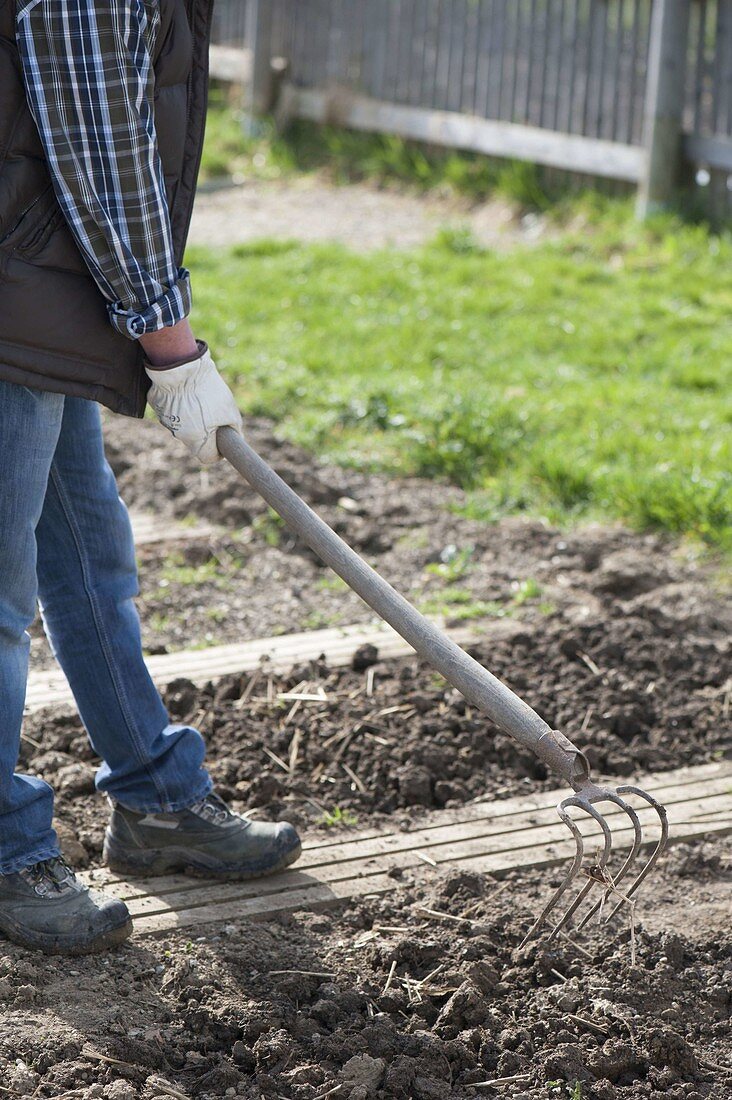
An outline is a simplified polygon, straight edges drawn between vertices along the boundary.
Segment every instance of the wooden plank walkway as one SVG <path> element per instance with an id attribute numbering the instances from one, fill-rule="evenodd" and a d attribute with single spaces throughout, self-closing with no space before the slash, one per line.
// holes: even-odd
<path id="1" fill-rule="evenodd" d="M 125 899 L 134 917 L 138 935 L 159 935 L 216 921 L 239 919 L 263 920 L 285 911 L 328 907 L 357 896 L 384 894 L 394 888 L 393 869 L 428 876 L 438 868 L 460 867 L 500 877 L 512 869 L 550 867 L 571 857 L 575 847 L 556 815 L 556 803 L 570 792 L 565 788 L 526 797 L 468 805 L 452 811 L 430 815 L 405 831 L 372 831 L 329 837 L 320 835 L 305 842 L 303 855 L 295 868 L 276 877 L 247 883 L 223 883 L 180 875 L 125 881 L 102 869 L 86 873 L 88 883 L 112 887 L 116 895 Z M 724 762 L 646 777 L 638 783 L 657 797 L 668 809 L 672 843 L 732 832 L 732 763 Z M 605 813 L 618 845 L 628 844 L 632 832 L 626 816 L 609 803 Z M 649 827 L 649 843 L 655 842 L 657 817 L 652 810 L 637 807 L 642 824 Z M 584 815 L 580 824 L 591 845 L 597 829 Z"/>
<path id="2" fill-rule="evenodd" d="M 183 651 L 149 657 L 146 662 L 153 679 L 160 688 L 178 678 L 187 678 L 199 686 L 227 675 L 252 671 L 264 665 L 272 671 L 286 671 L 294 665 L 316 659 L 323 654 L 330 667 L 341 667 L 349 664 L 356 650 L 364 644 L 371 644 L 377 647 L 381 659 L 403 657 L 414 653 L 413 648 L 385 623 L 356 625 L 290 634 L 197 650 Z M 26 697 L 26 712 L 32 712 L 46 706 L 73 707 L 73 699 L 64 674 L 56 668 L 30 672 Z M 515 622 L 499 620 L 494 624 L 487 624 L 478 636 L 474 627 L 448 631 L 450 637 L 460 645 L 468 645 L 480 638 L 487 640 L 519 629 Z"/>
<path id="3" fill-rule="evenodd" d="M 212 525 L 198 521 L 194 524 L 187 524 L 169 519 L 152 513 L 130 509 L 129 514 L 136 546 L 140 546 L 167 542 L 196 541 L 209 538 L 219 533 L 219 529 Z"/>

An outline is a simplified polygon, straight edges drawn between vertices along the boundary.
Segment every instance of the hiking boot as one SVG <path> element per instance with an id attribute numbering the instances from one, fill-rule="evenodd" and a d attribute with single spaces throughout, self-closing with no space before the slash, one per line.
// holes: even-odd
<path id="1" fill-rule="evenodd" d="M 121 900 L 106 898 L 82 885 L 62 858 L 56 857 L 42 861 L 9 875 L 0 876 L 0 930 L 8 938 L 19 945 L 51 954 L 81 955 L 95 953 L 122 942 L 132 932 L 132 922 L 126 906 Z"/>
<path id="2" fill-rule="evenodd" d="M 250 821 L 232 811 L 218 795 L 211 793 L 196 804 L 180 812 L 140 813 L 115 803 L 105 838 L 104 858 L 109 867 L 117 873 L 155 875 L 183 871 L 196 875 L 209 875 L 230 879 L 251 879 L 278 872 L 294 862 L 301 854 L 301 842 L 293 826 L 285 822 L 274 823 Z"/>

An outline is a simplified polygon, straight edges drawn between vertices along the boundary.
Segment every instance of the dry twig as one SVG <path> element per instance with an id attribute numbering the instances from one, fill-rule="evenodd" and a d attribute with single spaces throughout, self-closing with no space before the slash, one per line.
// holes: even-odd
<path id="1" fill-rule="evenodd" d="M 354 784 L 360 793 L 365 794 L 367 793 L 367 788 L 355 771 L 342 761 L 341 766 L 349 778 Z"/>
<path id="2" fill-rule="evenodd" d="M 434 910 L 424 907 L 418 905 L 417 910 L 435 918 L 473 925 L 480 925 L 484 923 L 473 919 L 457 916 L 452 914 Z"/>
<path id="3" fill-rule="evenodd" d="M 291 740 L 289 748 L 289 771 L 291 775 L 293 775 L 297 766 L 300 742 L 302 734 L 300 729 L 296 729 Z"/>
<path id="4" fill-rule="evenodd" d="M 480 1082 L 470 1083 L 467 1087 L 479 1089 L 489 1088 L 517 1082 L 530 1080 L 530 1075 L 526 1074 L 517 1074 L 519 1075 L 508 1076 Z"/>
<path id="5" fill-rule="evenodd" d="M 270 750 L 267 746 L 263 746 L 263 750 L 268 757 L 288 774 L 290 770 L 287 764 L 276 754 Z"/>
<path id="6" fill-rule="evenodd" d="M 600 918 L 602 914 L 602 906 L 608 894 L 612 893 L 618 897 L 622 903 L 628 904 L 629 910 L 631 955 L 631 965 L 636 966 L 636 946 L 635 913 L 636 900 L 629 897 L 617 888 L 612 876 L 606 867 L 595 865 L 584 872 L 586 876 L 604 887 L 605 891 L 600 909 Z"/>
<path id="7" fill-rule="evenodd" d="M 156 1089 L 165 1094 L 173 1097 L 177 1100 L 190 1100 L 188 1094 L 178 1089 L 165 1080 L 156 1076 L 149 1079 L 147 1084 L 152 1086 Z"/>
<path id="8" fill-rule="evenodd" d="M 314 972 L 296 969 L 285 969 L 281 970 L 272 970 L 268 972 L 268 976 L 297 975 L 315 977 L 325 979 L 335 979 L 337 975 L 326 972 Z"/>
<path id="9" fill-rule="evenodd" d="M 317 1095 L 313 1100 L 325 1100 L 325 1098 L 330 1096 L 341 1090 L 344 1087 L 343 1084 L 337 1084 L 337 1085 L 325 1092 Z"/>
<path id="10" fill-rule="evenodd" d="M 610 1035 L 609 1031 L 594 1022 L 570 1013 L 565 1013 L 568 1019 L 606 1038 Z"/>
<path id="11" fill-rule="evenodd" d="M 139 1067 L 123 1060 L 105 1055 L 95 1050 L 87 1044 L 82 1048 L 81 1055 L 90 1059 L 113 1065 L 120 1066 L 135 1071 L 139 1071 Z"/>
<path id="12" fill-rule="evenodd" d="M 579 944 L 570 936 L 564 931 L 560 929 L 558 931 L 558 935 L 574 948 L 579 953 L 585 956 L 589 961 L 593 962 L 594 960 L 593 955 L 587 950 Z"/>
<path id="13" fill-rule="evenodd" d="M 578 651 L 577 655 L 595 676 L 602 677 L 603 673 L 597 665 L 588 654 Z"/>

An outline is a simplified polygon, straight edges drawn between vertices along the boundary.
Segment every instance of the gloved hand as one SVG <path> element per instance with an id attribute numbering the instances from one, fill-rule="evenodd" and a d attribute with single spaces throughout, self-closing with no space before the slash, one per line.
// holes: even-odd
<path id="1" fill-rule="evenodd" d="M 241 433 L 242 421 L 232 393 L 218 372 L 207 346 L 203 341 L 197 341 L 200 353 L 198 359 L 168 368 L 156 368 L 146 361 L 146 371 L 151 383 L 147 400 L 163 425 L 177 438 L 204 464 L 215 463 L 220 457 L 216 443 L 216 432 L 219 427 L 230 426 Z"/>

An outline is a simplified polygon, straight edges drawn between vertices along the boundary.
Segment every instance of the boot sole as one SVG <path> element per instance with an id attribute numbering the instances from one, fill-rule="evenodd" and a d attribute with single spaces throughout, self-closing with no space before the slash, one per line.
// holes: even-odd
<path id="1" fill-rule="evenodd" d="M 41 932 L 29 932 L 27 928 L 0 919 L 0 931 L 7 939 L 24 948 L 39 951 L 48 955 L 61 955 L 76 957 L 100 953 L 122 943 L 129 938 L 133 930 L 133 922 L 130 916 L 122 925 L 106 930 L 90 940 L 81 942 Z"/>
<path id="2" fill-rule="evenodd" d="M 228 867 L 214 861 L 208 863 L 203 859 L 196 861 L 185 849 L 155 850 L 137 850 L 125 848 L 107 835 L 104 843 L 103 860 L 110 870 L 123 875 L 153 877 L 176 873 L 182 873 L 197 877 L 213 877 L 221 881 L 246 881 L 270 876 L 287 868 L 300 857 L 303 848 L 300 844 L 283 854 L 276 863 L 263 867 L 259 865 Z"/>

